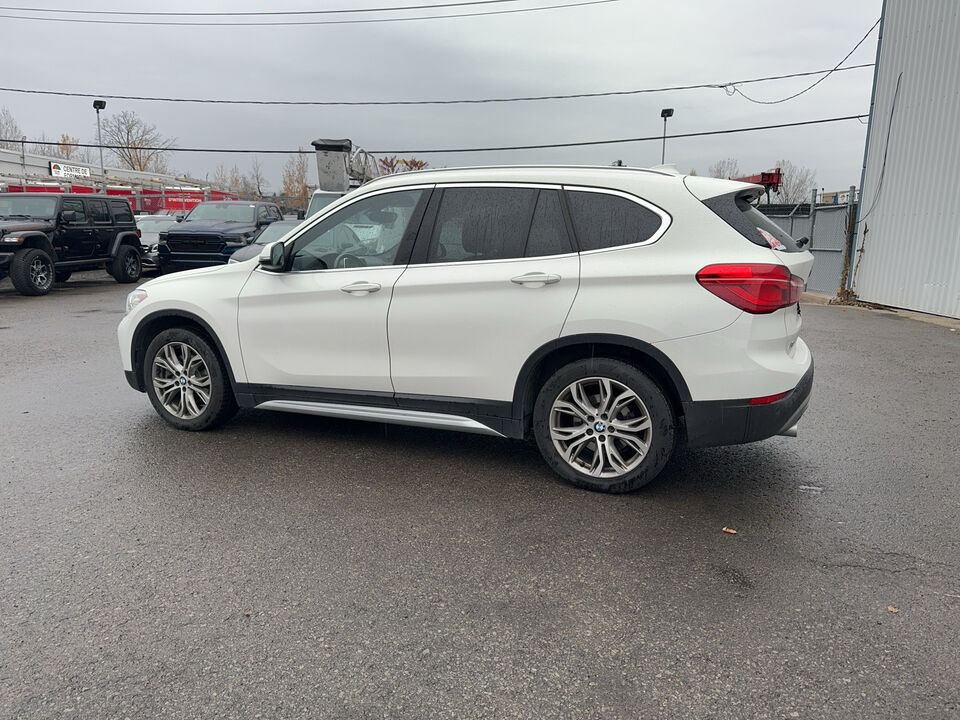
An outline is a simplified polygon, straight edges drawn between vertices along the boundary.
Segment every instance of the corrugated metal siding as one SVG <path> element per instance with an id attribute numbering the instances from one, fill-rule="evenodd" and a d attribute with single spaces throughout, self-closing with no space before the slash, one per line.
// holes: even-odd
<path id="1" fill-rule="evenodd" d="M 960 2 L 956 0 L 886 0 L 875 100 L 862 194 L 858 245 L 862 245 L 854 287 L 861 299 L 898 307 L 960 318 L 960 55 L 957 44 L 960 33 Z M 903 74 L 890 134 L 884 178 L 879 185 L 897 79 Z"/>

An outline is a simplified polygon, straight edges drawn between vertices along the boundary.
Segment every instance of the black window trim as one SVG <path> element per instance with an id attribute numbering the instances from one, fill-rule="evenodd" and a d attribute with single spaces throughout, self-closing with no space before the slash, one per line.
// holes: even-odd
<path id="1" fill-rule="evenodd" d="M 108 202 L 102 198 L 93 197 L 91 198 L 83 198 L 83 204 L 88 216 L 88 222 L 97 225 L 113 225 L 113 217 Z M 94 213 L 90 210 L 95 202 L 103 203 L 102 204 L 106 211 L 106 220 L 98 220 L 94 218 Z"/>
<path id="2" fill-rule="evenodd" d="M 536 260 L 546 260 L 576 256 L 579 247 L 567 216 L 566 205 L 562 185 L 557 183 L 529 182 L 468 181 L 458 182 L 436 183 L 435 191 L 422 223 L 408 266 L 426 266 L 439 268 L 453 266 L 500 263 L 513 263 Z M 545 190 L 555 190 L 559 193 L 571 250 L 566 253 L 526 257 L 468 260 L 458 260 L 446 262 L 428 262 L 427 259 L 440 204 L 444 190 L 450 188 L 511 188 Z M 535 214 L 536 201 L 533 209 Z"/>
<path id="3" fill-rule="evenodd" d="M 661 219 L 661 225 L 648 239 L 638 242 L 588 250 L 579 249 L 579 254 L 586 255 L 614 251 L 651 245 L 659 240 L 666 232 L 672 224 L 673 218 L 671 214 L 662 208 L 638 196 L 624 190 L 594 186 L 563 185 L 564 207 L 565 213 L 569 214 L 569 208 L 566 201 L 566 192 L 587 192 L 610 195 L 624 198 L 637 204 L 657 214 Z M 577 248 L 581 247 L 579 239 L 574 233 Z M 572 217 L 568 217 L 570 221 L 572 226 Z"/>
<path id="4" fill-rule="evenodd" d="M 79 203 L 81 210 L 84 215 L 84 219 L 81 221 L 79 220 L 72 223 L 65 223 L 72 227 L 90 224 L 91 222 L 88 216 L 85 203 L 83 203 L 83 199 L 78 197 L 66 197 L 61 199 L 60 206 L 57 216 L 59 219 L 59 213 L 64 212 L 66 202 L 74 202 Z"/>
<path id="5" fill-rule="evenodd" d="M 107 202 L 109 213 L 114 222 L 121 224 L 135 224 L 136 220 L 133 210 L 126 198 L 110 198 Z M 118 218 L 114 205 L 119 205 L 121 203 L 126 206 L 125 210 L 132 220 L 122 220 Z"/>
<path id="6" fill-rule="evenodd" d="M 407 266 L 417 238 L 423 226 L 426 213 L 433 199 L 434 183 L 403 186 L 397 186 L 358 195 L 348 202 L 339 205 L 330 212 L 318 213 L 310 218 L 307 224 L 300 226 L 300 232 L 285 242 L 286 266 L 285 273 L 295 272 L 299 275 L 321 272 L 325 273 L 349 271 L 380 270 Z M 412 190 L 424 190 L 424 195 L 420 199 L 399 247 L 394 263 L 390 265 L 353 268 L 331 268 L 312 270 L 292 270 L 293 249 L 297 241 L 316 225 L 354 203 L 376 196 L 390 193 L 403 192 Z M 266 271 L 258 266 L 255 271 L 277 274 L 273 271 Z"/>

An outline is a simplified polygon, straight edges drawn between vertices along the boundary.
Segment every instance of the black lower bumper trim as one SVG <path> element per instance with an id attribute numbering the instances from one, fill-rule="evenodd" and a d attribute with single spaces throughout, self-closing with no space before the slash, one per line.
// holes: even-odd
<path id="1" fill-rule="evenodd" d="M 129 371 L 125 370 L 124 372 L 126 380 L 131 387 L 136 390 L 142 392 L 146 391 L 142 385 L 141 385 L 137 375 L 134 371 Z"/>
<path id="2" fill-rule="evenodd" d="M 713 401 L 696 401 L 683 403 L 688 447 L 705 447 L 748 443 L 769 438 L 778 434 L 796 424 L 807 408 L 812 389 L 814 369 L 813 363 L 793 390 L 780 400 L 765 405 L 749 405 L 749 400 Z"/>

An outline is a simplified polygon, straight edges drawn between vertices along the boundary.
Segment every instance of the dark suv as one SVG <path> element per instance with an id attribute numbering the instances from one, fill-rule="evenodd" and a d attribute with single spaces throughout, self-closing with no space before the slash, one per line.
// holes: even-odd
<path id="1" fill-rule="evenodd" d="M 193 268 L 226 264 L 236 250 L 250 244 L 261 227 L 284 218 L 277 204 L 262 202 L 230 201 L 211 201 L 199 204 L 187 215 L 181 223 L 159 236 L 158 259 L 161 273 Z"/>
<path id="2" fill-rule="evenodd" d="M 141 271 L 141 257 L 139 233 L 129 204 L 126 200 L 97 195 L 30 193 L 2 193 L 0 197 L 0 279 L 8 275 L 17 291 L 24 295 L 46 295 L 55 282 L 65 282 L 74 270 L 104 268 L 120 283 L 133 283 L 140 279 Z"/>

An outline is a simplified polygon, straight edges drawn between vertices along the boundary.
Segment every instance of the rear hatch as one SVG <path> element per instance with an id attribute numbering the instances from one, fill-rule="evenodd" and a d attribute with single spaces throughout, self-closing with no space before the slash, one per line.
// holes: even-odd
<path id="1" fill-rule="evenodd" d="M 686 178 L 688 190 L 713 212 L 747 240 L 756 245 L 770 249 L 771 263 L 785 266 L 791 275 L 801 279 L 805 285 L 809 278 L 814 260 L 812 253 L 805 249 L 806 242 L 796 240 L 757 209 L 756 203 L 764 190 L 759 186 L 705 179 Z M 800 302 L 777 312 L 783 315 L 787 337 L 787 347 L 791 348 L 799 336 L 801 327 Z M 719 189 L 720 193 L 705 197 L 711 190 L 715 192 Z"/>

